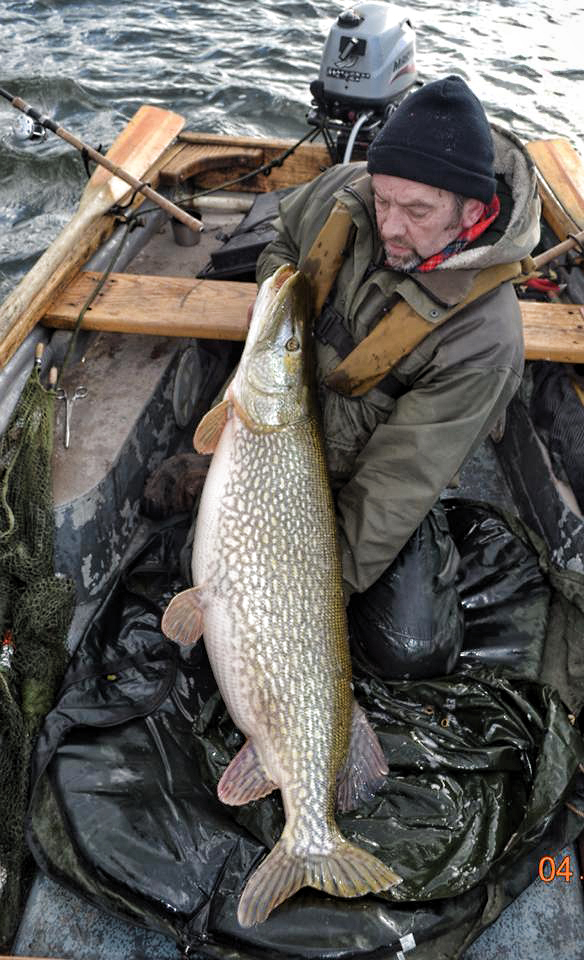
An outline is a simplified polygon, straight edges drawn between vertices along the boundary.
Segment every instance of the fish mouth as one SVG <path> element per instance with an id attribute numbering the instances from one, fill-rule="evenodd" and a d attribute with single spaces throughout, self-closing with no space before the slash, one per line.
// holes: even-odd
<path id="1" fill-rule="evenodd" d="M 275 297 L 272 308 L 273 322 L 271 331 L 274 345 L 278 348 L 284 347 L 284 362 L 292 362 L 296 353 L 301 350 L 305 343 L 310 314 L 308 307 L 308 280 L 304 275 L 290 266 L 284 265 L 274 276 L 274 289 Z"/>
<path id="2" fill-rule="evenodd" d="M 273 276 L 274 284 L 274 288 L 276 292 L 280 290 L 283 285 L 296 274 L 300 273 L 291 265 L 287 264 L 280 267 Z"/>
<path id="3" fill-rule="evenodd" d="M 304 302 L 308 298 L 309 282 L 306 276 L 290 265 L 283 265 L 274 275 L 274 288 L 275 298 L 273 307 L 275 312 L 289 300 L 293 306 L 290 313 L 290 336 L 301 334 L 309 313 Z"/>
<path id="4" fill-rule="evenodd" d="M 285 263 L 259 289 L 234 392 L 238 405 L 247 415 L 246 419 L 261 428 L 285 425 L 300 417 L 302 409 L 306 409 L 307 388 L 310 379 L 309 362 L 311 330 L 311 290 L 308 278 L 293 266 Z"/>
<path id="5" fill-rule="evenodd" d="M 266 350 L 271 350 L 280 355 L 284 363 L 288 365 L 293 362 L 294 358 L 305 347 L 310 331 L 311 306 L 310 301 L 311 292 L 308 278 L 294 267 L 286 264 L 279 268 L 266 283 L 265 288 L 259 291 L 257 308 L 254 312 L 246 346 L 250 353 Z"/>

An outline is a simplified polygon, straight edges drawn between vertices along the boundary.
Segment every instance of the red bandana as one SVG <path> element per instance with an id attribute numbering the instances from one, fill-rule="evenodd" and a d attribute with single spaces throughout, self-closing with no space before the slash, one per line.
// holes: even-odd
<path id="1" fill-rule="evenodd" d="M 498 196 L 494 194 L 490 204 L 486 206 L 480 219 L 474 225 L 463 231 L 441 251 L 423 261 L 415 268 L 415 272 L 427 272 L 435 269 L 448 258 L 459 252 L 484 233 L 500 212 L 500 204 Z"/>

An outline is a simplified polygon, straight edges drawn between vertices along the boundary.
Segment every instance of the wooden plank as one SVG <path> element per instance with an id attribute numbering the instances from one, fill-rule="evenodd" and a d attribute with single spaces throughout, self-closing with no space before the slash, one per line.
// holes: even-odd
<path id="1" fill-rule="evenodd" d="M 83 329 L 156 335 L 234 340 L 244 340 L 247 333 L 247 309 L 256 296 L 256 285 L 252 283 L 124 274 L 113 273 L 84 317 Z M 85 271 L 80 274 L 51 306 L 43 318 L 45 326 L 69 329 L 74 326 L 82 306 L 100 278 L 100 273 Z"/>
<path id="2" fill-rule="evenodd" d="M 584 306 L 559 303 L 543 303 L 532 301 L 520 301 L 521 311 L 524 326 L 525 352 L 526 359 L 540 359 L 571 363 L 584 363 Z"/>
<path id="3" fill-rule="evenodd" d="M 279 166 L 274 168 L 269 175 L 259 174 L 233 189 L 256 192 L 263 192 L 301 184 L 312 180 L 331 164 L 329 153 L 325 145 L 304 143 Z M 225 135 L 213 135 L 202 133 L 182 133 L 179 141 L 185 144 L 185 149 L 180 155 L 180 164 L 187 168 L 191 157 L 199 164 L 202 155 L 208 150 L 211 157 L 220 156 L 213 151 L 238 148 L 243 151 L 261 151 L 261 158 L 253 165 L 260 167 L 281 157 L 296 141 L 287 139 L 276 139 L 266 140 L 248 137 L 233 137 Z M 212 162 L 207 169 L 197 172 L 197 184 L 202 188 L 219 187 L 227 180 L 250 171 L 246 164 L 251 154 L 244 152 L 245 164 L 234 157 L 231 164 L 212 169 Z M 175 168 L 171 166 L 162 173 L 162 182 L 177 183 Z"/>
<path id="4" fill-rule="evenodd" d="M 177 185 L 192 177 L 207 171 L 231 169 L 235 167 L 247 169 L 253 169 L 262 165 L 264 152 L 261 148 L 246 148 L 235 146 L 206 144 L 196 145 L 189 145 L 183 144 L 181 149 L 170 162 L 166 164 L 162 173 L 162 178 L 165 183 Z"/>
<path id="5" fill-rule="evenodd" d="M 60 234 L 6 299 L 0 308 L 0 366 L 4 365 L 35 326 L 51 299 L 75 273 L 107 235 L 109 228 L 103 219 L 112 204 L 122 201 L 128 194 L 128 184 L 102 167 L 97 167 L 84 190 L 77 211 Z M 182 129 L 185 119 L 171 112 L 152 107 L 141 107 L 114 142 L 107 155 L 110 160 L 125 169 L 134 176 L 140 178 L 157 162 Z"/>
<path id="6" fill-rule="evenodd" d="M 187 130 L 180 133 L 178 138 L 179 142 L 193 144 L 228 145 L 246 148 L 258 147 L 279 153 L 285 151 L 297 141 L 290 138 L 261 138 L 249 136 L 224 134 L 214 134 L 206 132 L 192 131 Z M 326 148 L 320 144 L 304 144 L 298 149 L 323 149 L 327 153 Z"/>
<path id="7" fill-rule="evenodd" d="M 545 218 L 560 239 L 565 239 L 567 235 L 584 229 L 584 164 L 579 155 L 568 141 L 559 138 L 555 139 L 534 141 L 527 144 L 527 148 L 538 170 L 540 193 L 542 200 Z"/>
<path id="8" fill-rule="evenodd" d="M 172 336 L 238 340 L 244 340 L 247 332 L 247 308 L 256 295 L 256 285 L 251 283 L 123 274 L 112 274 L 85 317 L 83 325 L 84 329 Z M 584 363 L 584 307 L 577 305 L 520 301 L 524 330 L 527 359 L 543 359 L 577 363 Z M 73 328 L 82 307 L 101 275 L 94 272 L 82 272 L 53 304 L 43 319 L 44 325 L 68 329 Z"/>

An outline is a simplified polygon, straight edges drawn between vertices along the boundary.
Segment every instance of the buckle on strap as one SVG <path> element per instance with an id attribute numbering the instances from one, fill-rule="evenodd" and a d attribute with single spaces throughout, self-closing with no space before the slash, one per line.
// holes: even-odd
<path id="1" fill-rule="evenodd" d="M 318 340 L 325 345 L 331 345 L 342 360 L 355 348 L 355 341 L 345 326 L 343 317 L 329 305 L 325 305 L 315 323 L 314 332 Z"/>

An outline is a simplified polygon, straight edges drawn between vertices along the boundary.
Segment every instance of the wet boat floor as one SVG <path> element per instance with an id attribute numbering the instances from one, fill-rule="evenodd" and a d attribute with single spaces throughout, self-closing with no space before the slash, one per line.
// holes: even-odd
<path id="1" fill-rule="evenodd" d="M 68 890 L 44 876 L 38 876 L 31 894 L 31 905 L 23 922 L 12 951 L 14 955 L 71 958 L 78 960 L 136 960 L 155 957 L 159 960 L 177 960 L 179 951 L 173 940 L 158 933 L 121 921 L 96 909 Z M 464 954 L 464 960 L 581 960 L 584 954 L 582 920 L 582 888 L 578 881 L 569 883 L 557 878 L 547 885 L 538 879 L 511 904 L 491 927 L 486 930 Z M 558 857 L 575 855 L 573 849 L 567 848 Z M 195 951 L 189 954 L 191 960 L 205 960 Z M 405 955 L 408 960 L 416 960 L 416 949 Z M 387 960 L 393 960 L 393 955 L 387 953 Z"/>
<path id="2" fill-rule="evenodd" d="M 15 956 L 73 957 L 79 960 L 133 960 L 155 956 L 162 960 L 179 956 L 174 940 L 156 932 L 132 925 L 101 911 L 39 872 L 34 881 L 12 951 Z M 571 883 L 557 877 L 548 884 L 538 879 L 515 900 L 466 952 L 464 960 L 582 960 L 584 953 L 582 925 L 583 887 L 577 876 Z M 511 492 L 502 474 L 492 442 L 488 439 L 465 466 L 456 485 L 443 492 L 445 497 L 461 497 L 490 502 L 516 513 Z M 172 248 L 168 224 L 130 266 L 131 273 L 193 275 L 200 269 L 210 247 L 217 242 L 216 229 L 212 226 L 201 248 Z M 88 465 L 84 456 L 67 459 L 60 448 L 56 453 L 58 505 L 70 501 L 75 494 L 74 486 L 79 484 L 81 461 L 85 462 L 87 475 L 95 476 L 95 460 Z M 75 432 L 78 438 L 95 428 L 99 418 L 86 405 L 85 412 L 80 404 L 76 414 Z M 73 632 L 78 635 L 96 607 L 96 601 L 90 599 L 77 610 Z M 108 427 L 101 438 L 112 449 L 99 451 L 104 467 L 118 455 L 113 449 L 120 441 Z M 151 346 L 144 342 L 137 351 L 146 349 L 156 358 L 164 356 L 162 347 L 152 353 Z M 567 855 L 576 863 L 576 851 L 571 848 L 563 851 L 560 857 Z M 138 402 L 146 404 L 150 390 L 142 383 L 144 395 Z M 99 385 L 96 379 L 94 386 L 95 403 L 98 407 Z M 142 534 L 138 522 L 133 535 L 134 539 Z M 169 243 L 173 269 L 168 269 Z M 416 952 L 414 948 L 406 957 L 415 960 Z M 107 343 L 107 337 L 101 337 L 102 350 Z M 195 960 L 200 956 L 195 951 L 189 955 Z"/>

